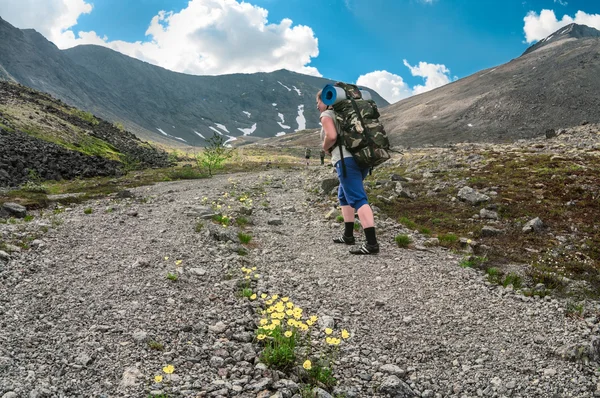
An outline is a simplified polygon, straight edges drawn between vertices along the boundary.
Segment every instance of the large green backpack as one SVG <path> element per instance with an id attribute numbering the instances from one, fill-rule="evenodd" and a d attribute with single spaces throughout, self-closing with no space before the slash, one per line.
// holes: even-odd
<path id="1" fill-rule="evenodd" d="M 355 85 L 338 82 L 333 85 L 342 88 L 346 94 L 344 99 L 336 99 L 332 106 L 341 130 L 338 134 L 337 144 L 343 144 L 352 155 L 359 167 L 364 168 L 373 168 L 390 159 L 390 143 L 383 125 L 379 120 L 380 115 L 375 100 L 364 98 L 359 88 Z"/>

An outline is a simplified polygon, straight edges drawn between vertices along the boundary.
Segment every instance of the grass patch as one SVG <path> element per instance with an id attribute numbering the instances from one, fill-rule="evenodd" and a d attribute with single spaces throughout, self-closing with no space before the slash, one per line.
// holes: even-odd
<path id="1" fill-rule="evenodd" d="M 394 237 L 395 241 L 398 246 L 399 247 L 403 248 L 407 248 L 412 242 L 411 238 L 408 235 L 404 234 L 400 234 Z"/>
<path id="2" fill-rule="evenodd" d="M 411 230 L 415 230 L 417 228 L 417 224 L 406 217 L 401 217 L 399 220 L 399 222 L 407 228 Z"/>
<path id="3" fill-rule="evenodd" d="M 91 214 L 93 213 L 93 209 L 91 208 L 85 208 L 84 210 L 84 214 Z"/>
<path id="4" fill-rule="evenodd" d="M 247 218 L 242 216 L 235 218 L 235 222 L 238 226 L 243 227 L 249 224 L 249 222 Z"/>
<path id="5" fill-rule="evenodd" d="M 150 349 L 158 351 L 164 351 L 164 346 L 163 344 L 159 342 L 154 340 L 151 340 L 147 343 Z"/>
<path id="6" fill-rule="evenodd" d="M 175 273 L 168 272 L 166 278 L 174 282 L 176 282 L 178 279 L 178 275 L 179 274 Z"/>
<path id="7" fill-rule="evenodd" d="M 195 232 L 199 233 L 200 232 L 202 231 L 204 227 L 204 223 L 202 222 L 197 222 L 195 226 Z"/>
<path id="8" fill-rule="evenodd" d="M 238 238 L 239 238 L 241 243 L 244 244 L 248 244 L 252 240 L 252 236 L 248 234 L 242 233 L 244 232 L 239 232 L 238 234 Z"/>

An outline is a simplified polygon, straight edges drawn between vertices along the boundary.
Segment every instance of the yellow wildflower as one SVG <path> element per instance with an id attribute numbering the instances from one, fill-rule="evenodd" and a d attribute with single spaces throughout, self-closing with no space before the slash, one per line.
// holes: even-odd
<path id="1" fill-rule="evenodd" d="M 175 265 L 180 265 L 182 262 L 182 260 L 177 260 L 176 262 L 175 260 Z"/>
<path id="2" fill-rule="evenodd" d="M 329 337 L 328 337 L 324 340 L 326 340 L 326 343 L 332 345 L 332 342 L 333 338 Z"/>
<path id="3" fill-rule="evenodd" d="M 169 260 L 169 259 L 168 255 L 167 257 L 164 257 L 165 261 Z"/>
<path id="4" fill-rule="evenodd" d="M 262 318 L 259 323 L 261 324 L 259 325 L 265 325 L 269 322 L 268 321 L 266 318 Z"/>
<path id="5" fill-rule="evenodd" d="M 172 365 L 168 365 L 162 369 L 166 374 L 172 374 L 174 371 L 174 366 Z"/>
<path id="6" fill-rule="evenodd" d="M 333 331 L 331 328 L 326 328 L 325 330 L 325 334 L 327 335 L 331 335 Z"/>
<path id="7" fill-rule="evenodd" d="M 310 319 L 313 323 L 317 322 L 318 318 L 318 317 L 314 315 L 310 317 Z"/>
<path id="8" fill-rule="evenodd" d="M 163 376 L 162 375 L 158 375 L 154 377 L 155 384 L 156 383 L 161 383 L 163 379 Z"/>
<path id="9" fill-rule="evenodd" d="M 289 297 L 284 297 L 280 300 L 284 302 L 285 302 L 289 301 Z"/>
<path id="10" fill-rule="evenodd" d="M 274 325 L 279 326 L 281 323 L 282 322 L 278 319 L 273 319 L 272 321 L 272 325 Z"/>
<path id="11" fill-rule="evenodd" d="M 312 326 L 314 324 L 309 318 L 306 322 L 306 323 L 308 326 Z"/>
<path id="12" fill-rule="evenodd" d="M 256 265 L 255 267 L 252 267 L 252 271 L 256 271 L 257 269 Z"/>
<path id="13" fill-rule="evenodd" d="M 292 309 L 294 307 L 293 303 L 289 302 L 286 304 L 287 308 Z"/>
<path id="14" fill-rule="evenodd" d="M 348 339 L 350 336 L 349 332 L 345 329 L 344 328 L 341 332 L 341 335 L 343 339 Z"/>
<path id="15" fill-rule="evenodd" d="M 265 299 L 269 296 L 267 294 L 263 293 L 262 295 L 261 293 L 261 298 L 264 299 Z"/>
<path id="16" fill-rule="evenodd" d="M 270 306 L 271 304 L 272 306 L 273 301 L 271 298 L 269 301 L 268 299 L 265 303 L 265 304 Z"/>
<path id="17" fill-rule="evenodd" d="M 292 319 L 288 319 L 287 325 L 288 324 L 290 326 L 296 326 L 297 323 L 296 320 Z"/>
<path id="18" fill-rule="evenodd" d="M 291 331 L 287 331 L 284 333 L 285 337 L 289 337 L 288 338 L 292 336 L 292 332 Z"/>
<path id="19" fill-rule="evenodd" d="M 255 274 L 254 277 L 255 279 L 259 279 L 260 277 L 260 275 L 259 274 Z"/>
<path id="20" fill-rule="evenodd" d="M 262 340 L 266 338 L 266 335 L 262 334 L 258 334 L 257 337 L 258 340 Z"/>
<path id="21" fill-rule="evenodd" d="M 276 294 L 272 296 L 272 299 L 275 300 L 279 298 L 280 297 Z"/>
<path id="22" fill-rule="evenodd" d="M 293 316 L 294 312 L 290 309 L 287 309 L 285 313 L 289 316 L 291 316 L 289 317 Z"/>
<path id="23" fill-rule="evenodd" d="M 256 300 L 257 296 L 256 294 L 253 294 L 250 296 L 250 300 Z"/>
<path id="24" fill-rule="evenodd" d="M 310 370 L 312 367 L 312 365 L 310 360 L 306 360 L 303 364 L 303 368 L 307 370 Z"/>

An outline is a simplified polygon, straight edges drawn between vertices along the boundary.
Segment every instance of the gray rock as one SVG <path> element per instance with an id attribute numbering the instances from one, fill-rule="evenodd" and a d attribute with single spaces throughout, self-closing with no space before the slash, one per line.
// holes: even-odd
<path id="1" fill-rule="evenodd" d="M 253 391 L 259 391 L 263 390 L 267 388 L 272 384 L 273 380 L 270 378 L 263 378 L 257 382 L 253 384 L 248 386 L 247 388 Z"/>
<path id="2" fill-rule="evenodd" d="M 493 211 L 485 209 L 481 209 L 479 215 L 482 219 L 486 219 L 497 220 L 499 219 L 498 213 L 495 211 Z"/>
<path id="3" fill-rule="evenodd" d="M 16 203 L 8 202 L 3 204 L 1 209 L 0 211 L 0 215 L 6 215 L 10 217 L 20 218 L 24 218 L 27 214 L 27 211 L 25 207 Z"/>
<path id="4" fill-rule="evenodd" d="M 220 321 L 213 325 L 208 327 L 209 331 L 210 331 L 214 333 L 221 333 L 225 332 L 228 328 L 228 325 Z"/>
<path id="5" fill-rule="evenodd" d="M 409 398 L 416 397 L 416 395 L 407 384 L 400 379 L 396 375 L 392 375 L 385 378 L 381 384 L 379 390 L 382 393 L 391 395 L 397 398 Z"/>
<path id="6" fill-rule="evenodd" d="M 18 398 L 18 397 L 17 393 L 10 391 L 12 392 L 8 392 L 3 395 L 2 398 Z"/>
<path id="7" fill-rule="evenodd" d="M 319 326 L 323 329 L 328 328 L 334 329 L 335 325 L 335 322 L 333 317 L 326 315 L 321 315 L 323 316 L 319 316 L 318 321 Z"/>
<path id="8" fill-rule="evenodd" d="M 185 214 L 192 217 L 197 217 L 203 219 L 210 219 L 217 214 L 211 207 L 205 206 L 195 206 L 197 207 L 192 207 L 187 210 Z"/>
<path id="9" fill-rule="evenodd" d="M 416 196 L 412 193 L 410 191 L 407 187 L 403 185 L 399 182 L 396 182 L 396 184 L 395 191 L 398 196 L 401 197 L 409 199 L 414 199 Z"/>
<path id="10" fill-rule="evenodd" d="M 328 178 L 324 179 L 321 183 L 321 188 L 323 192 L 327 193 L 331 192 L 334 188 L 338 187 L 340 183 L 338 178 L 336 177 L 334 178 Z"/>
<path id="11" fill-rule="evenodd" d="M 10 261 L 11 257 L 8 253 L 5 252 L 0 250 L 0 263 L 5 262 L 3 263 L 7 263 Z"/>
<path id="12" fill-rule="evenodd" d="M 268 225 L 274 225 L 276 226 L 283 225 L 283 220 L 280 218 L 272 218 L 268 220 Z"/>
<path id="13" fill-rule="evenodd" d="M 590 355 L 590 359 L 597 363 L 600 363 L 600 337 L 595 336 L 590 343 L 589 351 Z"/>
<path id="14" fill-rule="evenodd" d="M 81 352 L 76 358 L 75 361 L 78 365 L 79 364 L 83 366 L 86 366 L 92 363 L 93 362 L 93 358 L 86 353 L 85 352 Z"/>
<path id="15" fill-rule="evenodd" d="M 121 381 L 119 386 L 122 388 L 132 387 L 137 385 L 139 379 L 143 379 L 143 375 L 140 370 L 136 367 L 129 367 L 124 370 Z"/>
<path id="16" fill-rule="evenodd" d="M 191 274 L 199 276 L 203 276 L 205 275 L 207 271 L 203 268 L 190 268 L 189 271 Z"/>
<path id="17" fill-rule="evenodd" d="M 393 364 L 385 364 L 380 367 L 379 370 L 381 372 L 400 377 L 404 377 L 406 373 L 405 371 L 398 366 Z"/>
<path id="18" fill-rule="evenodd" d="M 542 231 L 544 227 L 544 225 L 542 221 L 541 221 L 539 217 L 537 217 L 533 219 L 526 223 L 522 230 L 525 233 L 529 233 L 534 232 L 538 233 Z"/>
<path id="19" fill-rule="evenodd" d="M 333 398 L 328 392 L 322 389 L 317 387 L 312 390 L 312 393 L 313 397 L 318 398 Z"/>
<path id="20" fill-rule="evenodd" d="M 457 196 L 459 200 L 467 202 L 472 205 L 476 205 L 490 200 L 490 197 L 482 194 L 467 186 L 465 186 L 459 190 Z"/>
<path id="21" fill-rule="evenodd" d="M 138 342 L 145 342 L 147 339 L 147 332 L 140 330 L 136 330 L 132 335 L 133 339 Z"/>
<path id="22" fill-rule="evenodd" d="M 490 226 L 484 226 L 481 231 L 481 236 L 484 237 L 490 237 L 499 235 L 503 233 L 504 233 L 504 231 L 500 229 L 495 228 Z"/>

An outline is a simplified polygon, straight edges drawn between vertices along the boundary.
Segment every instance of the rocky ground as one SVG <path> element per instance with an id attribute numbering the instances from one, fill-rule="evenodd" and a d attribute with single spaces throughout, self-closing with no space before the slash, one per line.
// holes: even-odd
<path id="1" fill-rule="evenodd" d="M 287 295 L 307 313 L 319 315 L 319 330 L 326 326 L 350 330 L 351 338 L 342 342 L 334 375 L 340 380 L 332 395 L 339 397 L 600 397 L 599 328 L 596 318 L 581 319 L 567 316 L 564 302 L 550 296 L 529 298 L 488 282 L 483 272 L 457 266 L 463 256 L 440 247 L 424 248 L 424 236 L 414 235 L 417 250 L 397 248 L 393 237 L 408 230 L 385 216 L 376 217 L 381 250 L 378 256 L 351 256 L 347 247 L 331 244 L 331 237 L 340 233 L 341 225 L 324 215 L 335 206 L 335 198 L 313 193 L 323 179 L 333 176 L 329 167 L 299 170 L 269 170 L 252 174 L 220 175 L 208 180 L 170 182 L 130 190 L 132 195 L 123 194 L 37 215 L 33 221 L 0 224 L 3 241 L 31 236 L 27 251 L 7 244 L 0 256 L 0 396 L 4 398 L 27 397 L 141 397 L 166 394 L 170 397 L 300 397 L 300 380 L 293 374 L 270 370 L 259 362 L 260 344 L 254 337 L 258 319 L 257 304 L 239 296 L 240 267 L 256 267 L 259 278 L 256 292 Z M 235 219 L 246 218 L 250 223 L 242 230 L 253 238 L 246 246 L 238 241 L 239 226 L 222 227 L 209 220 L 216 210 Z M 175 370 L 160 383 L 153 381 L 168 364 Z M 177 281 L 167 279 L 168 274 L 177 275 Z M 319 390 L 318 397 L 331 396 Z"/>

